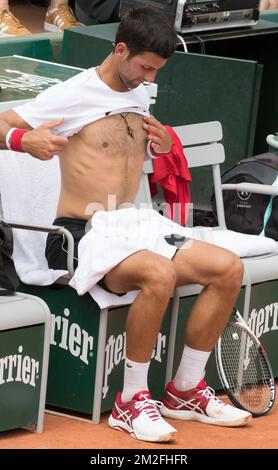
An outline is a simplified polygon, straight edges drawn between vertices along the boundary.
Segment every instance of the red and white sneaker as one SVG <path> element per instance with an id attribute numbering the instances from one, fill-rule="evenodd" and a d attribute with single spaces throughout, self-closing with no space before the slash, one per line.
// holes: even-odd
<path id="1" fill-rule="evenodd" d="M 161 409 L 161 414 L 166 417 L 171 418 L 185 420 L 194 420 L 213 425 L 234 427 L 237 426 L 243 426 L 249 423 L 253 416 L 248 412 L 234 407 L 225 403 L 216 397 L 213 389 L 207 386 L 203 379 L 196 388 L 188 391 L 177 391 L 172 381 L 167 385 Z"/>
<path id="2" fill-rule="evenodd" d="M 128 432 L 134 438 L 146 441 L 155 442 L 166 442 L 171 440 L 176 430 L 162 418 L 158 410 L 162 403 L 151 399 L 151 395 L 149 391 L 143 391 L 136 394 L 131 401 L 125 403 L 121 401 L 121 393 L 117 393 L 117 398 L 108 421 L 109 426 L 115 429 Z"/>

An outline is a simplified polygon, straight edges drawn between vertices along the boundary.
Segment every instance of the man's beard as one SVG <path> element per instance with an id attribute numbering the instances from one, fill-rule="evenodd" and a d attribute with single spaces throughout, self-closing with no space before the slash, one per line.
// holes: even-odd
<path id="1" fill-rule="evenodd" d="M 130 80 L 126 77 L 123 75 L 122 75 L 119 73 L 118 75 L 121 82 L 128 90 L 137 88 L 141 82 L 139 83 L 134 83 L 134 80 Z"/>

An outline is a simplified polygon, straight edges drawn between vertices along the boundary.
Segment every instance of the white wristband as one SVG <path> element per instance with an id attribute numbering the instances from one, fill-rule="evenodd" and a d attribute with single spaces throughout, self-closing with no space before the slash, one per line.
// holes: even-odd
<path id="1" fill-rule="evenodd" d="M 158 157 L 157 157 L 152 153 L 151 148 L 151 142 L 149 139 L 147 146 L 147 153 L 150 158 L 153 159 L 160 158 Z"/>
<path id="2" fill-rule="evenodd" d="M 10 144 L 10 140 L 12 133 L 17 129 L 15 128 L 11 128 L 6 135 L 5 141 L 7 149 L 11 150 Z"/>

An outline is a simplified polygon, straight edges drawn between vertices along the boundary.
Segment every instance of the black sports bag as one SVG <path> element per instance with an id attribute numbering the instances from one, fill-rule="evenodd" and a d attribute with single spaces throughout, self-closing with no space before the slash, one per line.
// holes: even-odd
<path id="1" fill-rule="evenodd" d="M 223 194 L 225 213 L 227 228 L 239 232 L 258 235 L 262 233 L 266 236 L 278 240 L 278 197 L 272 197 L 268 195 L 258 194 L 254 194 L 242 191 L 224 190 Z M 278 155 L 271 153 L 265 153 L 253 157 L 241 160 L 234 165 L 231 169 L 225 172 L 222 176 L 222 183 L 237 183 L 246 182 L 259 184 L 278 185 Z M 215 214 L 215 202 L 213 195 L 212 202 L 213 210 Z"/>

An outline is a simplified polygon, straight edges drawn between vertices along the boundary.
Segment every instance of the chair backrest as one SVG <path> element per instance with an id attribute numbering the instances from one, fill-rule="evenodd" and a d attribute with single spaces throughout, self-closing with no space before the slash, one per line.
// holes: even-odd
<path id="1" fill-rule="evenodd" d="M 221 122 L 216 121 L 173 127 L 180 139 L 184 149 L 189 168 L 193 168 L 205 166 L 211 166 L 212 168 L 214 186 L 218 219 L 218 225 L 226 229 L 221 183 L 220 164 L 224 162 L 225 158 L 225 153 L 223 144 L 219 143 L 223 137 Z M 139 190 L 135 201 L 135 205 L 139 206 L 139 204 L 145 203 L 147 204 L 152 202 L 148 178 L 148 174 L 153 172 L 153 165 L 151 160 L 147 160 L 144 164 L 143 173 L 141 178 Z"/>

